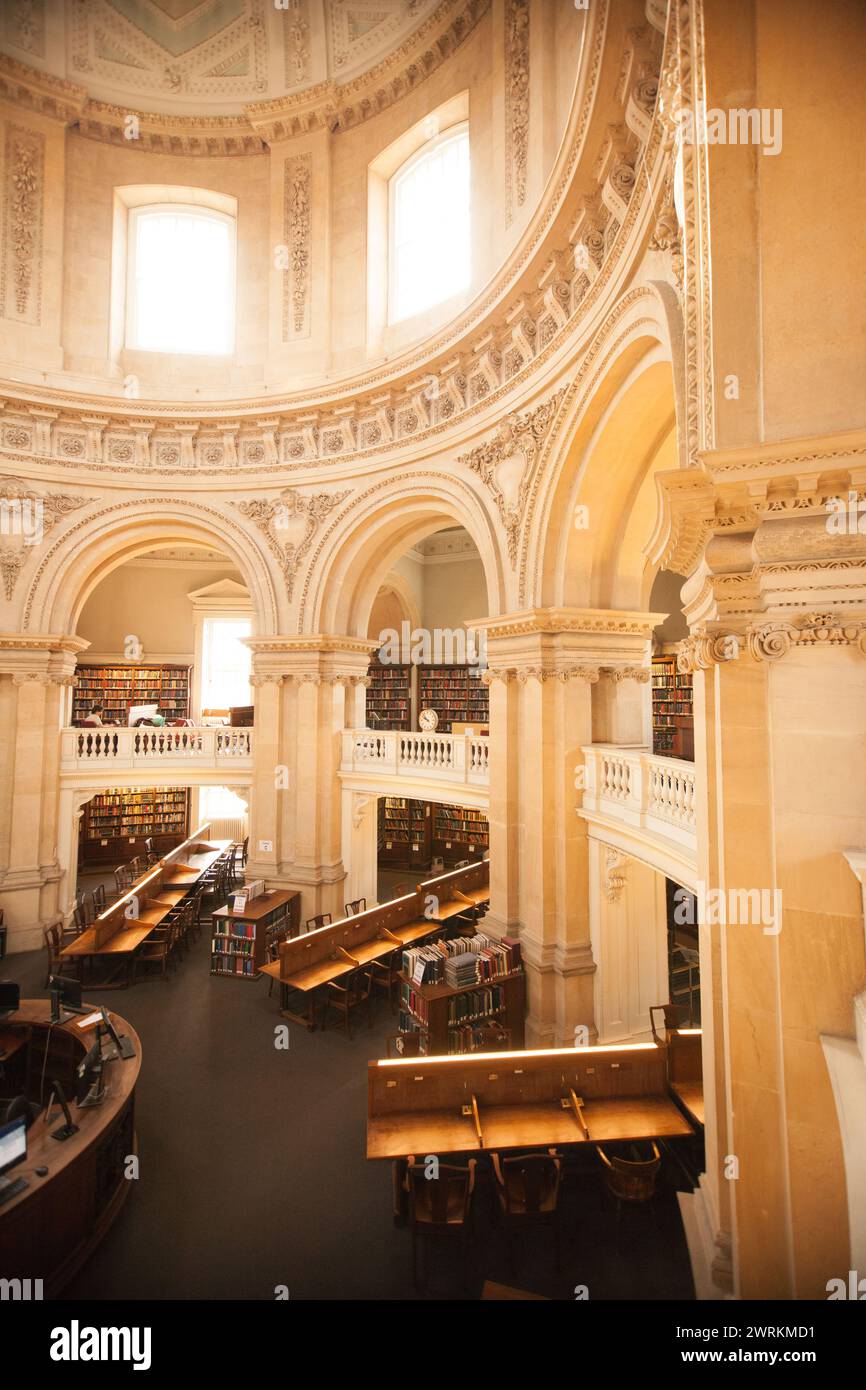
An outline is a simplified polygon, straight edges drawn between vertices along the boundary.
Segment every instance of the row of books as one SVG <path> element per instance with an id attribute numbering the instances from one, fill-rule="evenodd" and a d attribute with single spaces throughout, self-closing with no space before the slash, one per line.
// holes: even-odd
<path id="1" fill-rule="evenodd" d="M 500 986 L 493 985 L 482 989 L 475 990 L 455 996 L 449 1000 L 448 1013 L 448 1027 L 466 1024 L 492 1017 L 503 1011 L 505 1004 L 504 992 Z"/>
<path id="2" fill-rule="evenodd" d="M 402 956 L 402 973 L 415 985 L 444 983 L 453 988 L 470 985 L 510 974 L 520 966 L 520 948 L 517 940 L 496 941 L 479 932 L 470 937 L 465 936 L 436 940 L 423 946 L 407 949 Z"/>
<path id="3" fill-rule="evenodd" d="M 252 977 L 255 973 L 255 963 L 253 959 L 239 955 L 233 958 L 226 956 L 221 957 L 221 965 L 212 964 L 210 974 L 237 976 L 245 976 Z"/>

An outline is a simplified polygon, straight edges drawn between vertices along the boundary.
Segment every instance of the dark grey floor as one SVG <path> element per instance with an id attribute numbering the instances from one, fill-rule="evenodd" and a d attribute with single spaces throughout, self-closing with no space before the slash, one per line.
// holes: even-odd
<path id="1" fill-rule="evenodd" d="M 557 1274 L 549 1235 L 537 1230 L 520 1243 L 513 1267 L 494 1213 L 489 1183 L 481 1176 L 468 1259 L 449 1247 L 434 1248 L 426 1285 L 416 1292 L 411 1279 L 411 1234 L 392 1222 L 390 1169 L 365 1159 L 366 1061 L 386 1054 L 384 1040 L 396 1023 L 382 1000 L 370 1032 L 362 1022 L 351 1042 L 340 1030 L 310 1033 L 290 1023 L 290 1050 L 276 1051 L 277 989 L 269 999 L 267 982 L 213 978 L 209 974 L 209 945 L 206 932 L 166 984 L 156 980 L 92 996 L 128 1018 L 141 1037 L 143 1060 L 137 1092 L 137 1127 L 142 1174 L 108 1237 L 65 1292 L 73 1299 L 273 1299 L 276 1285 L 286 1285 L 292 1299 L 477 1298 L 485 1278 L 557 1298 L 573 1298 L 575 1285 L 587 1284 L 592 1299 L 693 1298 L 692 1282 L 674 1187 L 679 1170 L 670 1160 L 654 1211 L 627 1211 L 619 1222 L 603 1196 L 595 1154 L 581 1154 L 581 1167 L 567 1172 L 562 1205 L 562 1271 Z M 20 981 L 23 997 L 43 997 L 44 963 L 40 954 L 27 952 L 4 960 L 0 975 Z"/>

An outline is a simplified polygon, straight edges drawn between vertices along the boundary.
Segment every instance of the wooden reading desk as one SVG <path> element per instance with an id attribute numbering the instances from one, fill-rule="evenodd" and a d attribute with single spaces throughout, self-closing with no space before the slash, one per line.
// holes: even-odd
<path id="1" fill-rule="evenodd" d="M 369 1062 L 367 1159 L 402 1159 L 411 1155 L 460 1153 L 475 1150 L 489 1151 L 686 1136 L 694 1132 L 667 1091 L 666 1054 L 654 1042 L 597 1047 L 414 1058 Z"/>
<path id="2" fill-rule="evenodd" d="M 467 900 L 454 897 L 464 882 L 468 891 L 488 894 L 489 862 L 481 862 L 425 882 L 411 893 L 295 938 L 281 942 L 279 960 L 262 967 L 262 973 L 279 982 L 281 987 L 281 1013 L 313 1031 L 315 1027 L 315 991 L 376 960 L 382 959 L 440 930 L 443 923 L 442 907 L 455 907 L 447 916 L 467 910 Z M 287 1006 L 291 990 L 306 995 L 306 1014 L 296 1013 Z M 437 897 L 440 912 L 430 913 L 430 895 Z"/>
<path id="3" fill-rule="evenodd" d="M 668 1031 L 667 1044 L 668 1082 L 671 1091 L 695 1122 L 703 1128 L 705 1121 L 703 1084 L 702 1077 L 702 1029 L 673 1029 Z"/>
<path id="4" fill-rule="evenodd" d="M 441 922 L 446 922 L 456 915 L 477 909 L 480 905 L 489 901 L 489 860 L 483 860 L 460 869 L 456 869 L 422 882 L 417 889 L 425 896 L 425 912 Z M 428 901 L 431 896 L 438 900 L 438 911 L 428 912 Z"/>
<path id="5" fill-rule="evenodd" d="M 93 924 L 65 946 L 60 954 L 65 959 L 88 962 L 95 958 L 105 958 L 117 967 L 107 981 L 86 983 L 89 991 L 117 987 L 118 975 L 124 974 L 123 988 L 129 985 L 134 954 L 150 934 L 229 846 L 231 841 L 204 841 L 203 832 L 210 828 L 206 825 L 142 875 L 126 893 L 102 913 Z M 181 853 L 184 857 L 184 873 L 179 876 L 176 861 Z"/>
<path id="6" fill-rule="evenodd" d="M 3 1033 L 26 1039 L 30 1051 L 27 1084 L 29 1098 L 44 1108 L 27 1132 L 27 1157 L 8 1174 L 9 1178 L 24 1178 L 29 1186 L 0 1205 L 0 1245 L 4 1278 L 44 1277 L 46 1298 L 54 1298 L 104 1236 L 135 1184 L 125 1178 L 126 1156 L 136 1151 L 134 1127 L 134 1092 L 141 1064 L 140 1042 L 131 1024 L 109 1010 L 109 1016 L 117 1032 L 128 1037 L 136 1053 L 131 1059 L 104 1061 L 105 1098 L 97 1107 L 79 1109 L 76 1104 L 77 1066 L 95 1041 L 95 1028 L 79 1029 L 80 1016 L 58 1025 L 50 1023 L 50 1003 L 45 1000 L 23 1000 L 15 1013 L 3 1021 Z M 65 1122 L 56 1100 L 48 1117 L 45 1110 L 55 1080 L 61 1082 L 77 1132 L 62 1143 L 50 1136 Z"/>

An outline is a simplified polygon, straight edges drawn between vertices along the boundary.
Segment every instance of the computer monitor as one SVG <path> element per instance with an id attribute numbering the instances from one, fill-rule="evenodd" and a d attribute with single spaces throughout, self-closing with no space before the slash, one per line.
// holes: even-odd
<path id="1" fill-rule="evenodd" d="M 128 719 L 128 726 L 133 727 L 139 719 L 150 719 L 159 712 L 159 705 L 155 703 L 145 705 L 131 706 L 129 710 Z"/>
<path id="2" fill-rule="evenodd" d="M 105 1028 L 116 1051 L 116 1056 L 128 1060 L 135 1056 L 135 1049 L 128 1035 L 118 1033 L 112 1022 L 107 1010 L 103 1006 L 100 1010 Z"/>
<path id="3" fill-rule="evenodd" d="M 7 981 L 0 981 L 0 1019 L 7 1017 L 18 1010 L 20 1002 L 20 986 L 17 982 Z"/>
<path id="4" fill-rule="evenodd" d="M 4 1174 L 10 1169 L 26 1160 L 27 1152 L 26 1123 L 25 1116 L 20 1116 L 10 1123 L 0 1126 L 0 1174 Z"/>
<path id="5" fill-rule="evenodd" d="M 75 978 L 51 975 L 49 979 L 49 988 L 51 993 L 52 1009 L 52 1023 L 69 1021 L 61 1016 L 64 1008 L 71 1014 L 79 1014 L 88 1012 L 81 1006 L 82 994 L 82 986 L 80 981 Z"/>

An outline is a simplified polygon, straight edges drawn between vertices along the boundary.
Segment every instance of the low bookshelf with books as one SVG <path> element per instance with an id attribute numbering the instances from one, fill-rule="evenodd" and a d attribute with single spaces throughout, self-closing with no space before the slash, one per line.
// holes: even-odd
<path id="1" fill-rule="evenodd" d="M 422 1031 L 426 1036 L 426 1049 L 430 1055 L 457 1054 L 483 1050 L 479 1030 L 483 1025 L 497 1024 L 509 1031 L 513 1050 L 524 1048 L 525 984 L 518 941 L 508 938 L 498 942 L 482 933 L 466 937 L 444 938 L 404 951 L 402 957 L 399 1027 L 401 1032 Z"/>
<path id="2" fill-rule="evenodd" d="M 693 680 L 691 673 L 678 671 L 675 654 L 658 654 L 652 658 L 652 708 L 653 754 L 694 760 Z"/>
<path id="3" fill-rule="evenodd" d="M 135 858 L 144 852 L 146 839 L 153 839 L 155 852 L 162 855 L 184 841 L 188 832 L 189 788 L 156 787 L 152 788 L 110 789 L 97 794 L 85 805 L 79 831 L 79 860 L 84 865 L 109 863 L 115 866 Z"/>
<path id="4" fill-rule="evenodd" d="M 470 727 L 480 734 L 481 729 L 489 727 L 489 690 L 481 680 L 479 667 L 458 664 L 420 666 L 418 670 L 418 710 L 433 708 L 438 716 L 438 732 L 450 733 L 454 723 Z"/>
<path id="5" fill-rule="evenodd" d="M 370 682 L 366 692 L 367 726 L 374 730 L 409 730 L 412 726 L 412 669 L 411 665 L 385 664 L 375 660 L 370 663 L 368 674 Z"/>
<path id="6" fill-rule="evenodd" d="M 300 916 L 300 894 L 295 891 L 277 890 L 265 891 L 263 882 L 259 881 L 245 886 L 212 914 L 211 975 L 248 979 L 256 979 L 262 966 L 272 959 L 279 942 L 294 935 L 298 931 Z"/>
<path id="7" fill-rule="evenodd" d="M 94 665 L 78 664 L 73 699 L 72 720 L 74 725 L 81 725 L 94 705 L 103 705 L 102 723 L 127 726 L 130 708 L 134 706 L 157 705 L 158 711 L 166 720 L 187 718 L 189 714 L 190 666 L 177 664 L 144 665 L 136 664 Z"/>
<path id="8" fill-rule="evenodd" d="M 431 862 L 431 805 L 427 802 L 397 797 L 382 797 L 379 802 L 378 851 L 379 862 L 383 867 L 404 868 L 415 868 L 426 872 Z"/>

